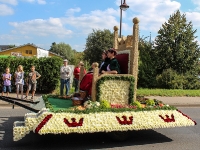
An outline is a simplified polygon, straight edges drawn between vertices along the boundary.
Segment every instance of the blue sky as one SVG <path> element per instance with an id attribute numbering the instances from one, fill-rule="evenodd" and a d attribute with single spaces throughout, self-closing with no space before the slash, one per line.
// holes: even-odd
<path id="1" fill-rule="evenodd" d="M 63 42 L 70 45 L 74 49 L 78 51 L 83 51 L 85 47 L 86 39 L 89 33 L 92 33 L 92 29 L 109 29 L 113 32 L 113 26 L 117 25 L 119 28 L 120 12 L 119 6 L 122 0 L 0 0 L 0 45 L 5 45 L 14 44 L 17 46 L 29 43 L 33 43 L 38 46 L 47 50 L 49 50 L 52 43 L 54 42 L 58 43 Z M 179 9 L 183 13 L 185 13 L 188 21 L 192 21 L 194 29 L 198 29 L 195 35 L 199 37 L 195 40 L 198 40 L 200 44 L 200 0 L 126 0 L 126 3 L 130 6 L 123 14 L 122 35 L 128 35 L 132 34 L 132 19 L 137 16 L 140 20 L 140 36 L 147 37 L 151 34 L 153 40 L 157 34 L 157 32 L 163 23 L 168 20 L 170 15 Z"/>

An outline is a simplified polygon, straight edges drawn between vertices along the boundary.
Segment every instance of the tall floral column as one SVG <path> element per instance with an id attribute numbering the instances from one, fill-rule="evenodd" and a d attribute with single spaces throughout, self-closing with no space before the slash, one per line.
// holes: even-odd
<path id="1" fill-rule="evenodd" d="M 131 74 L 133 75 L 135 79 L 134 90 L 134 100 L 136 100 L 137 83 L 138 77 L 138 61 L 139 53 L 138 49 L 139 35 L 139 20 L 137 17 L 133 19 L 133 24 L 134 22 L 133 29 L 133 42 L 132 46 L 133 45 L 132 53 L 133 57 L 132 55 L 133 60 L 131 65 L 132 71 L 131 69 Z"/>
<path id="2" fill-rule="evenodd" d="M 96 83 L 99 73 L 99 69 L 98 68 L 99 64 L 98 63 L 94 63 L 94 67 L 95 67 L 93 70 L 93 76 L 92 87 L 92 91 L 91 96 L 93 101 L 96 101 Z"/>
<path id="3" fill-rule="evenodd" d="M 114 34 L 113 43 L 113 47 L 114 49 L 118 49 L 118 27 L 116 26 L 114 26 Z"/>

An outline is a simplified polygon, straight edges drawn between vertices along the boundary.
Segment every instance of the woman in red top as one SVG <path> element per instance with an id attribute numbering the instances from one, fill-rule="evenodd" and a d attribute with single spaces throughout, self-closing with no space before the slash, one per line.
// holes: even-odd
<path id="1" fill-rule="evenodd" d="M 79 79 L 80 71 L 80 67 L 84 65 L 82 61 L 80 61 L 78 65 L 76 65 L 78 66 L 74 68 L 74 74 L 73 72 L 74 76 L 74 80 L 75 92 L 78 92 Z M 84 68 L 84 74 L 86 74 L 86 70 Z"/>
<path id="2" fill-rule="evenodd" d="M 93 70 L 95 66 L 95 64 L 94 62 L 91 66 L 92 70 L 90 71 L 86 74 L 85 75 L 81 81 L 80 84 L 80 90 L 85 91 L 87 91 L 87 96 L 91 96 L 92 84 L 93 74 Z"/>

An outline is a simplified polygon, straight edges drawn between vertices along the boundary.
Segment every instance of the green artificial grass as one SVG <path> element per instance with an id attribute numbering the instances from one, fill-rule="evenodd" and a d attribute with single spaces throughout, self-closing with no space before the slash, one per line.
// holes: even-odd
<path id="1" fill-rule="evenodd" d="M 73 104 L 71 100 L 69 99 L 62 99 L 56 98 L 48 97 L 49 104 L 50 102 L 54 110 L 67 109 L 73 106 Z"/>

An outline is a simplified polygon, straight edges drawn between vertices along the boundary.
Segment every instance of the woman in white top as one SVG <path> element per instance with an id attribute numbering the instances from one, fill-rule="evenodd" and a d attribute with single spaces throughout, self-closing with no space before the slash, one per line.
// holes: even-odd
<path id="1" fill-rule="evenodd" d="M 23 91 L 24 79 L 24 75 L 23 66 L 21 65 L 19 65 L 16 72 L 15 73 L 15 80 L 16 90 L 17 98 L 19 98 L 19 89 L 21 92 L 21 99 L 23 99 Z"/>

